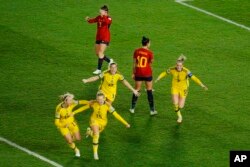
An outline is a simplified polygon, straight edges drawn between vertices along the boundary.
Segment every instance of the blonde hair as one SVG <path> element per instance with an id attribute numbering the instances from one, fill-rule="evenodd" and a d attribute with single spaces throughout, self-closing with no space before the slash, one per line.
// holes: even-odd
<path id="1" fill-rule="evenodd" d="M 68 97 L 72 97 L 73 100 L 74 96 L 74 95 L 68 92 L 64 94 L 59 96 L 59 97 L 61 101 L 65 101 Z"/>
<path id="2" fill-rule="evenodd" d="M 102 90 L 99 90 L 96 95 L 98 97 L 99 96 L 103 96 L 105 99 L 105 96 Z"/>
<path id="3" fill-rule="evenodd" d="M 179 63 L 185 63 L 183 62 L 187 59 L 186 56 L 185 57 L 182 53 L 178 58 L 177 61 L 177 63 L 181 62 Z"/>

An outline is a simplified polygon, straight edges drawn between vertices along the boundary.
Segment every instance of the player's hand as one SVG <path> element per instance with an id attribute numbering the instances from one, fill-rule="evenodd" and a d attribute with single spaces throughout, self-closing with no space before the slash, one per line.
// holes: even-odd
<path id="1" fill-rule="evenodd" d="M 133 80 L 135 77 L 135 75 L 133 73 L 131 77 L 132 77 Z"/>
<path id="2" fill-rule="evenodd" d="M 91 18 L 88 16 L 86 16 L 85 19 L 87 21 Z"/>
<path id="3" fill-rule="evenodd" d="M 204 90 L 207 91 L 209 89 L 204 85 L 203 84 L 201 85 Z"/>
<path id="4" fill-rule="evenodd" d="M 82 79 L 83 84 L 84 83 L 87 83 L 87 79 Z"/>
<path id="5" fill-rule="evenodd" d="M 130 128 L 131 127 L 129 123 L 128 125 L 127 123 L 126 128 Z"/>
<path id="6" fill-rule="evenodd" d="M 157 83 L 159 80 L 157 79 L 153 82 Z"/>
<path id="7" fill-rule="evenodd" d="M 140 96 L 140 92 L 136 90 L 133 90 L 134 95 L 138 97 Z"/>

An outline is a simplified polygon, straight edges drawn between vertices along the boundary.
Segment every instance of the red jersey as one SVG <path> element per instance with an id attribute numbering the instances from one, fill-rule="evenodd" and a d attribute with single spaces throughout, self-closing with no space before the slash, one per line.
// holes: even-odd
<path id="1" fill-rule="evenodd" d="M 109 29 L 112 22 L 112 21 L 111 17 L 107 16 L 103 16 L 103 17 L 99 15 L 95 18 L 89 19 L 88 22 L 91 23 L 97 23 L 97 30 L 96 37 L 96 41 L 101 41 L 110 42 L 110 33 Z"/>
<path id="2" fill-rule="evenodd" d="M 134 75 L 138 77 L 148 77 L 152 76 L 152 72 L 151 65 L 153 58 L 153 52 L 150 51 L 150 50 L 142 48 L 139 48 L 134 51 L 134 56 L 133 56 L 135 63 L 134 71 Z"/>

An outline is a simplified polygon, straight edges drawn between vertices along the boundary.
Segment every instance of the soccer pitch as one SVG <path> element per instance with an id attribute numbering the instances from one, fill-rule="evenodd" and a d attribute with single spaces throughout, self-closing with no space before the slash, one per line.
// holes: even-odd
<path id="1" fill-rule="evenodd" d="M 82 0 L 71 1 L 61 0 L 17 0 L 15 1 L 1 1 L 0 10 L 1 21 L 0 30 L 1 42 L 0 61 L 1 69 L 0 122 L 0 136 L 16 144 L 63 166 L 75 167 L 82 166 L 150 166 L 192 167 L 197 166 L 229 166 L 229 150 L 250 150 L 250 118 L 249 114 L 250 84 L 250 76 L 247 71 L 250 60 L 250 31 L 171 0 L 166 1 L 132 0 L 123 1 L 117 0 L 98 1 Z M 183 112 L 183 122 L 180 126 L 176 122 L 176 115 L 173 110 L 170 93 L 171 85 L 171 77 L 164 78 L 158 83 L 154 85 L 154 94 L 155 104 L 158 115 L 150 118 L 146 92 L 142 91 L 134 115 L 129 113 L 132 94 L 124 85 L 119 84 L 116 100 L 113 104 L 119 114 L 131 124 L 131 128 L 127 129 L 113 117 L 109 115 L 109 123 L 100 138 L 99 152 L 100 160 L 95 162 L 92 153 L 92 140 L 84 137 L 85 131 L 89 125 L 90 109 L 76 116 L 82 136 L 81 142 L 76 143 L 81 151 L 81 158 L 76 158 L 55 126 L 54 121 L 55 107 L 59 103 L 58 96 L 66 92 L 72 92 L 78 99 L 93 100 L 100 81 L 84 85 L 81 80 L 92 75 L 92 71 L 96 69 L 97 59 L 94 52 L 96 25 L 90 25 L 84 20 L 85 16 L 97 16 L 99 8 L 104 4 L 108 4 L 113 22 L 111 26 L 111 43 L 106 53 L 118 63 L 119 70 L 131 84 L 134 84 L 131 77 L 132 71 L 132 57 L 134 49 L 140 47 L 140 41 L 143 34 L 151 39 L 151 49 L 154 53 L 153 74 L 154 79 L 164 70 L 175 65 L 176 59 L 183 52 L 187 57 L 186 66 L 207 85 L 209 90 L 205 92 L 191 80 L 189 92 Z M 250 28 L 249 12 L 250 4 L 249 0 L 229 0 L 225 1 L 209 0 L 182 1 L 182 2 Z M 22 166 L 52 166 L 48 163 L 28 154 L 0 140 L 0 164 L 5 167 Z"/>

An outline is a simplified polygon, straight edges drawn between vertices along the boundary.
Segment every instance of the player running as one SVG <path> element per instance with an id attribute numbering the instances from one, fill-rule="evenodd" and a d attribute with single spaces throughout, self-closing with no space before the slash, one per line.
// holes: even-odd
<path id="1" fill-rule="evenodd" d="M 105 71 L 99 75 L 98 76 L 94 76 L 87 79 L 82 79 L 83 83 L 87 83 L 96 81 L 100 79 L 101 79 L 101 83 L 99 87 L 99 91 L 100 89 L 104 94 L 106 98 L 106 99 L 111 105 L 114 100 L 115 100 L 117 89 L 117 85 L 118 81 L 120 81 L 129 89 L 136 95 L 134 96 L 139 96 L 139 92 L 134 89 L 124 77 L 117 69 L 117 64 L 114 62 L 112 62 L 109 66 L 109 70 Z"/>
<path id="2" fill-rule="evenodd" d="M 96 39 L 95 50 L 96 54 L 98 57 L 98 64 L 97 69 L 92 73 L 95 74 L 100 74 L 101 72 L 102 65 L 104 60 L 109 63 L 113 62 L 113 60 L 109 58 L 108 57 L 108 56 L 104 54 L 105 51 L 110 42 L 110 28 L 112 21 L 111 17 L 108 14 L 109 8 L 105 5 L 101 7 L 99 11 L 99 13 L 101 14 L 94 18 L 91 18 L 87 16 L 85 19 L 88 23 L 97 23 L 97 28 Z"/>
<path id="3" fill-rule="evenodd" d="M 184 55 L 182 55 L 177 59 L 176 66 L 174 67 L 172 67 L 161 73 L 158 77 L 155 82 L 157 82 L 164 77 L 168 75 L 173 75 L 171 92 L 172 96 L 172 100 L 174 107 L 175 112 L 176 112 L 178 117 L 177 122 L 179 123 L 183 122 L 182 121 L 181 109 L 184 107 L 186 98 L 188 93 L 189 82 L 189 78 L 190 78 L 196 83 L 206 90 L 208 90 L 208 88 L 195 76 L 186 68 L 183 65 L 186 58 Z"/>
<path id="4" fill-rule="evenodd" d="M 153 84 L 152 79 L 153 79 L 152 74 L 152 70 L 151 65 L 153 61 L 154 58 L 153 53 L 150 49 L 149 51 L 150 43 L 150 42 L 149 38 L 145 37 L 142 37 L 142 42 L 141 40 L 142 46 L 142 47 L 135 50 L 134 53 L 133 57 L 134 61 L 133 66 L 133 72 L 132 76 L 135 81 L 135 90 L 137 90 L 139 92 L 141 89 L 142 82 L 144 81 L 146 86 L 147 94 L 148 101 L 150 109 L 150 115 L 156 115 L 157 113 L 157 111 L 155 111 L 153 94 L 152 91 Z M 131 113 L 134 113 L 135 108 L 138 97 L 136 94 L 133 94 L 132 98 L 132 102 L 130 110 Z"/>
<path id="5" fill-rule="evenodd" d="M 130 128 L 130 124 L 127 123 L 115 110 L 111 105 L 111 104 L 105 101 L 105 94 L 100 91 L 99 91 L 96 96 L 96 100 L 90 101 L 88 107 L 89 108 L 91 107 L 93 110 L 90 120 L 90 128 L 87 128 L 86 137 L 91 136 L 93 139 L 93 152 L 94 158 L 95 160 L 99 160 L 98 153 L 98 149 L 100 133 L 104 130 L 108 122 L 107 116 L 109 112 L 110 113 L 118 120 L 122 123 L 128 128 Z M 86 107 L 85 110 L 87 109 Z"/>
<path id="6" fill-rule="evenodd" d="M 69 93 L 67 93 L 65 94 L 60 96 L 61 101 L 62 102 L 57 105 L 55 115 L 55 124 L 68 143 L 69 147 L 75 151 L 75 155 L 76 157 L 80 157 L 80 152 L 78 148 L 76 146 L 74 142 L 74 140 L 81 140 L 81 138 L 78 125 L 75 119 L 74 118 L 74 114 L 75 114 L 84 110 L 89 107 L 87 106 L 83 106 L 74 111 L 72 110 L 79 104 L 87 104 L 90 102 L 83 100 L 78 101 L 74 100 L 74 95 Z"/>

